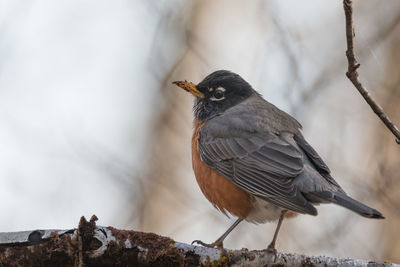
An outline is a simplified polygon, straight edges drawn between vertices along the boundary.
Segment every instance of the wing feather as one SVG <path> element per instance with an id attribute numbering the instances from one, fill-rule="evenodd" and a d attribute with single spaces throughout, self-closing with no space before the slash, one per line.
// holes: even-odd
<path id="1" fill-rule="evenodd" d="M 340 186 L 330 174 L 330 170 L 326 163 L 323 160 L 319 155 L 313 148 L 304 138 L 301 133 L 297 133 L 299 134 L 294 135 L 294 139 L 299 147 L 302 149 L 314 166 L 319 172 L 321 175 L 323 177 L 339 191 L 344 193 L 343 189 Z"/>

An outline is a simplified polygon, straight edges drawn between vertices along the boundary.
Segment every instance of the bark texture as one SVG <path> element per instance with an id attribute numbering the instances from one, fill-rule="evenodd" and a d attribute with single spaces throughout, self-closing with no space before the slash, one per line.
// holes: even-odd
<path id="1" fill-rule="evenodd" d="M 221 254 L 218 249 L 207 248 L 176 242 L 172 239 L 154 234 L 127 230 L 119 230 L 112 227 L 95 226 L 96 216 L 92 216 L 89 222 L 82 216 L 78 229 L 64 230 L 41 230 L 6 233 L 0 233 L 0 266 L 400 266 L 392 263 L 379 263 L 370 261 L 349 259 L 343 259 L 321 256 L 310 256 L 294 254 L 279 253 L 275 255 L 264 251 L 249 251 L 245 249 L 232 251 L 228 250 L 227 255 Z"/>

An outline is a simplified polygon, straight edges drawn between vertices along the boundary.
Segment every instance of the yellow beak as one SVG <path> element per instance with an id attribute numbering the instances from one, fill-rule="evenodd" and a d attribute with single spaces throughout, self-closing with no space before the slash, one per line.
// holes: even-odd
<path id="1" fill-rule="evenodd" d="M 172 83 L 178 86 L 195 96 L 199 98 L 203 98 L 205 97 L 204 94 L 197 89 L 196 85 L 191 82 L 185 81 L 176 81 Z"/>

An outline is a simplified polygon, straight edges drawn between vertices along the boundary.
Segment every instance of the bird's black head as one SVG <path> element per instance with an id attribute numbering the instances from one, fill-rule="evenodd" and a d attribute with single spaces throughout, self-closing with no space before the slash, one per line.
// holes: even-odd
<path id="1" fill-rule="evenodd" d="M 173 82 L 175 84 L 196 96 L 194 107 L 194 114 L 196 118 L 202 121 L 205 121 L 213 117 L 218 115 L 246 99 L 255 92 L 247 82 L 237 74 L 224 70 L 220 70 L 212 73 L 205 78 L 197 86 L 192 83 L 186 81 L 184 82 Z"/>

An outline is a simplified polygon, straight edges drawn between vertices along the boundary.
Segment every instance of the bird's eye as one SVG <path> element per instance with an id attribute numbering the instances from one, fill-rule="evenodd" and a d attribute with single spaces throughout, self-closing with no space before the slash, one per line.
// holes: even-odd
<path id="1" fill-rule="evenodd" d="M 224 99 L 225 94 L 225 90 L 222 88 L 218 88 L 214 91 L 213 95 L 210 99 L 210 100 L 215 101 L 219 101 Z"/>
<path id="2" fill-rule="evenodd" d="M 224 95 L 224 93 L 222 91 L 218 90 L 216 92 L 215 90 L 214 97 L 217 99 L 221 99 Z"/>

